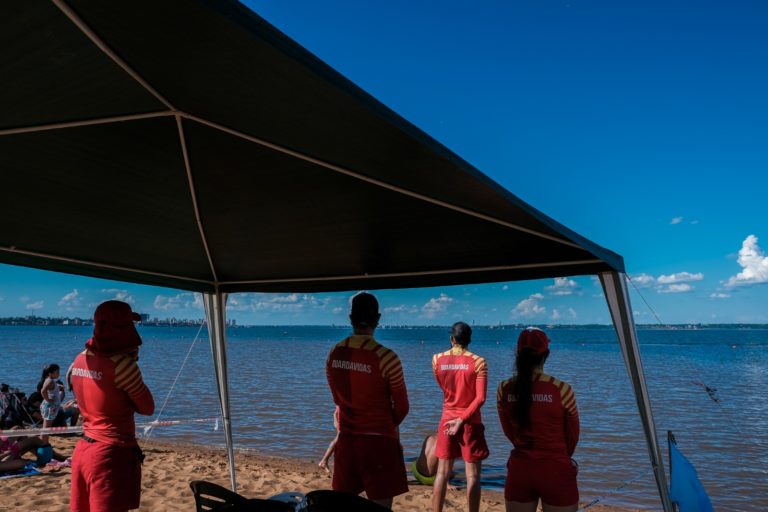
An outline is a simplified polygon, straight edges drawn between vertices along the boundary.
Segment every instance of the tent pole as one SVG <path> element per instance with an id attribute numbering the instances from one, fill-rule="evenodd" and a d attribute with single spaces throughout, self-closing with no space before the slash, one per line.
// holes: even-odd
<path id="1" fill-rule="evenodd" d="M 669 496 L 669 489 L 666 479 L 654 421 L 641 360 L 634 321 L 627 287 L 625 274 L 616 272 L 602 272 L 599 276 L 605 295 L 630 379 L 632 384 L 646 439 L 647 446 L 653 470 L 664 512 L 674 512 Z"/>
<path id="2" fill-rule="evenodd" d="M 208 323 L 209 336 L 222 416 L 230 472 L 231 488 L 236 493 L 235 463 L 232 436 L 226 352 L 226 319 L 225 310 L 227 295 L 217 291 L 215 294 L 205 293 L 203 295 L 206 316 Z"/>

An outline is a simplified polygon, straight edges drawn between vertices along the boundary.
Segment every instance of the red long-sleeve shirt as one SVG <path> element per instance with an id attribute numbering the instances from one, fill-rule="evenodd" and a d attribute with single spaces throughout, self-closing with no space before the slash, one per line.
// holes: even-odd
<path id="1" fill-rule="evenodd" d="M 463 422 L 482 423 L 480 408 L 485 402 L 487 393 L 487 368 L 485 359 L 459 346 L 455 346 L 447 351 L 433 355 L 432 368 L 436 379 L 444 394 L 443 410 L 441 423 L 459 417 Z"/>
<path id="2" fill-rule="evenodd" d="M 512 393 L 513 379 L 502 381 L 497 392 L 497 408 L 502 428 L 506 436 L 513 444 L 516 451 L 531 458 L 544 459 L 570 458 L 573 454 L 579 439 L 580 427 L 575 393 L 569 384 L 541 372 L 535 372 L 533 376 L 532 391 L 532 402 L 530 410 L 530 426 L 523 431 L 517 427 L 513 412 L 514 397 Z"/>
<path id="3" fill-rule="evenodd" d="M 77 356 L 72 366 L 71 373 L 72 385 L 83 419 L 84 434 L 97 441 L 109 444 L 126 445 L 136 444 L 134 414 L 151 415 L 154 411 L 154 402 L 152 394 L 143 381 L 141 373 L 134 357 L 124 354 L 109 356 L 100 355 L 90 350 L 86 350 Z"/>
<path id="4" fill-rule="evenodd" d="M 383 435 L 395 438 L 399 437 L 397 428 L 409 411 L 408 397 L 401 363 L 395 352 L 381 345 L 371 335 L 353 335 L 337 344 L 330 353 L 326 365 L 326 373 L 334 401 L 339 408 L 339 429 L 341 433 Z"/>

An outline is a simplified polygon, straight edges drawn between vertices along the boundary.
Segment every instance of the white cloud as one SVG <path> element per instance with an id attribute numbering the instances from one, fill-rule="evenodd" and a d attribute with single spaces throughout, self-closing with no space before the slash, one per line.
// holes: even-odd
<path id="1" fill-rule="evenodd" d="M 577 317 L 577 313 L 573 308 L 569 308 L 568 311 L 569 314 L 572 319 L 578 318 Z"/>
<path id="2" fill-rule="evenodd" d="M 656 278 L 648 274 L 642 273 L 631 277 L 631 281 L 639 288 L 644 288 L 652 286 L 656 283 Z"/>
<path id="3" fill-rule="evenodd" d="M 693 225 L 695 225 L 699 224 L 699 220 L 692 220 L 690 223 Z"/>
<path id="4" fill-rule="evenodd" d="M 542 315 L 546 313 L 546 308 L 540 305 L 540 301 L 544 299 L 543 295 L 539 293 L 536 293 L 531 295 L 526 299 L 519 302 L 511 312 L 512 317 L 519 317 L 528 318 Z"/>
<path id="5" fill-rule="evenodd" d="M 20 302 L 25 303 L 29 302 L 31 300 L 30 297 L 26 296 L 23 296 L 19 298 L 19 300 Z"/>
<path id="6" fill-rule="evenodd" d="M 107 294 L 109 297 L 105 300 L 116 300 L 125 302 L 133 305 L 136 302 L 134 297 L 125 289 L 109 288 L 111 289 L 101 289 L 101 292 Z"/>
<path id="7" fill-rule="evenodd" d="M 768 282 L 768 258 L 758 244 L 758 238 L 754 235 L 750 235 L 742 242 L 742 248 L 739 250 L 737 263 L 744 269 L 736 275 L 729 278 L 725 285 L 728 287 L 757 284 Z"/>
<path id="8" fill-rule="evenodd" d="M 682 216 L 678 216 L 671 219 L 670 224 L 673 225 L 680 224 L 683 220 L 684 219 Z"/>
<path id="9" fill-rule="evenodd" d="M 555 321 L 560 319 L 560 313 L 558 309 L 553 309 L 551 315 L 551 320 Z"/>
<path id="10" fill-rule="evenodd" d="M 321 299 L 313 295 L 295 293 L 280 295 L 261 293 L 243 293 L 236 296 L 230 296 L 227 306 L 228 311 L 249 312 L 274 313 L 293 313 L 303 311 L 310 309 L 326 309 L 331 301 L 330 297 Z M 339 306 L 338 311 L 333 310 L 334 313 L 339 313 L 343 311 Z"/>
<path id="11" fill-rule="evenodd" d="M 670 284 L 681 283 L 693 281 L 701 281 L 704 277 L 703 273 L 698 273 L 694 274 L 687 272 L 681 272 L 668 275 L 660 275 L 657 280 L 658 283 L 663 285 Z"/>
<path id="12" fill-rule="evenodd" d="M 73 289 L 73 291 L 64 295 L 59 301 L 58 305 L 62 307 L 67 311 L 73 311 L 81 307 L 81 298 L 77 289 Z"/>
<path id="13" fill-rule="evenodd" d="M 502 286 L 502 290 L 505 291 L 507 291 L 509 288 L 509 286 L 505 284 L 505 285 Z"/>
<path id="14" fill-rule="evenodd" d="M 421 309 L 422 313 L 422 317 L 429 319 L 433 318 L 440 313 L 445 312 L 450 304 L 455 300 L 444 293 L 441 293 L 439 297 L 435 298 L 430 298 L 428 302 L 423 305 Z"/>
<path id="15" fill-rule="evenodd" d="M 44 306 L 44 301 L 40 300 L 35 302 L 30 302 L 26 304 L 26 309 L 31 310 L 39 310 L 43 308 Z"/>
<path id="16" fill-rule="evenodd" d="M 419 310 L 417 306 L 413 305 L 408 305 L 400 304 L 402 305 L 386 307 L 384 309 L 384 313 L 391 314 L 399 314 L 404 313 L 413 314 L 418 313 Z"/>
<path id="17" fill-rule="evenodd" d="M 344 310 L 344 308 L 340 307 L 336 307 L 332 309 L 333 314 L 341 314 Z"/>
<path id="18" fill-rule="evenodd" d="M 710 298 L 717 299 L 721 299 L 730 298 L 731 295 L 726 293 L 718 292 L 710 294 Z"/>
<path id="19" fill-rule="evenodd" d="M 202 297 L 199 293 L 184 292 L 173 296 L 157 295 L 153 304 L 154 308 L 166 311 L 184 309 L 203 309 Z"/>
<path id="20" fill-rule="evenodd" d="M 658 290 L 659 293 L 683 293 L 691 291 L 693 288 L 692 286 L 686 283 L 679 283 L 677 284 L 671 284 L 664 287 L 659 287 Z"/>
<path id="21" fill-rule="evenodd" d="M 546 289 L 551 295 L 560 296 L 564 296 L 571 295 L 575 294 L 579 292 L 579 288 L 578 284 L 574 280 L 566 278 L 555 278 L 553 285 L 546 287 Z"/>

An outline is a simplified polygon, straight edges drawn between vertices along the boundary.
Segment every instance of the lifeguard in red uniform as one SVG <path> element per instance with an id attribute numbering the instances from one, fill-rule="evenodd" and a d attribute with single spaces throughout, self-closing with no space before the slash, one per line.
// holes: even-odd
<path id="1" fill-rule="evenodd" d="M 452 326 L 450 338 L 451 349 L 434 355 L 432 359 L 432 367 L 434 375 L 444 395 L 442 416 L 438 427 L 435 454 L 439 460 L 433 489 L 432 506 L 434 512 L 442 512 L 449 477 L 455 459 L 461 456 L 465 463 L 467 482 L 467 500 L 469 512 L 478 512 L 480 504 L 480 482 L 481 462 L 488 457 L 489 452 L 485 438 L 480 409 L 486 400 L 487 388 L 487 368 L 485 359 L 469 351 L 468 346 L 471 342 L 472 328 L 464 322 L 457 322 Z"/>
<path id="2" fill-rule="evenodd" d="M 408 491 L 402 448 L 400 444 L 398 427 L 408 413 L 409 405 L 401 362 L 396 353 L 378 343 L 372 336 L 380 318 L 377 299 L 369 293 L 360 293 L 353 298 L 350 317 L 354 334 L 337 344 L 329 354 L 326 367 L 328 382 L 335 402 L 339 409 L 339 433 L 335 456 L 332 486 L 334 490 L 355 494 L 365 491 L 369 499 L 390 508 L 393 497 Z"/>
<path id="3" fill-rule="evenodd" d="M 500 383 L 497 394 L 497 408 L 502 429 L 514 447 L 508 460 L 505 487 L 506 512 L 534 512 L 540 499 L 543 512 L 574 512 L 578 509 L 577 465 L 571 458 L 578 442 L 580 427 L 575 393 L 569 384 L 544 373 L 544 364 L 550 353 L 549 347 L 550 339 L 541 329 L 529 327 L 522 331 L 518 339 L 515 376 Z"/>
<path id="4" fill-rule="evenodd" d="M 71 383 L 83 418 L 84 436 L 77 444 L 73 456 L 70 508 L 72 512 L 118 512 L 139 508 L 141 489 L 141 463 L 143 456 L 135 438 L 134 414 L 151 415 L 155 411 L 152 393 L 144 383 L 137 363 L 139 346 L 143 343 L 133 323 L 141 318 L 126 303 L 112 300 L 102 303 L 94 313 L 94 336 L 87 341 L 84 351 L 77 356 L 71 368 Z"/>

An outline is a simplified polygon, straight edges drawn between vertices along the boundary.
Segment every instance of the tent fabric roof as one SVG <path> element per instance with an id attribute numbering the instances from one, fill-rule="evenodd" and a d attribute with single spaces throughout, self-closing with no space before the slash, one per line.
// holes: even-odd
<path id="1" fill-rule="evenodd" d="M 112 279 L 198 291 L 319 291 L 411 287 L 514 280 L 623 271 L 622 258 L 571 231 L 520 200 L 349 81 L 236 1 L 176 1 L 27 0 L 0 6 L 1 68 L 5 80 L 0 92 L 0 187 L 5 192 L 0 208 L 0 262 Z"/>

